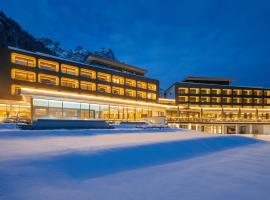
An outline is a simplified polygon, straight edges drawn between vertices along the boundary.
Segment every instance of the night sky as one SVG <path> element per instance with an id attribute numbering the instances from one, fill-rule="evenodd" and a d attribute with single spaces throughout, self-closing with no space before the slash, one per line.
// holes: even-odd
<path id="1" fill-rule="evenodd" d="M 95 50 L 101 47 L 109 47 L 114 51 L 118 59 L 129 64 L 149 69 L 148 76 L 159 79 L 161 83 L 161 87 L 165 88 L 187 76 L 213 76 L 234 78 L 238 80 L 234 85 L 255 86 L 270 86 L 270 0 L 264 0 L 184 0 L 174 1 L 166 0 L 161 1 L 141 0 L 134 1 L 124 0 L 98 0 L 92 1 L 86 0 L 0 0 L 0 8 L 10 17 L 17 21 L 25 29 L 36 37 L 47 37 L 60 42 L 63 47 L 70 48 L 80 45 L 89 50 Z"/>

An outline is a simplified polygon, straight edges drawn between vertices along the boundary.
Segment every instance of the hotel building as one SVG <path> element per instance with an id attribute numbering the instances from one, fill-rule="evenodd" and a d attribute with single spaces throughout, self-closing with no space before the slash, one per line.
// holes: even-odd
<path id="1" fill-rule="evenodd" d="M 0 121 L 9 118 L 26 118 L 32 121 L 39 119 L 102 119 L 108 121 L 147 121 L 157 123 L 167 123 L 179 127 L 215 133 L 270 133 L 270 89 L 263 88 L 231 86 L 231 79 L 208 78 L 198 77 L 189 77 L 182 81 L 175 83 L 164 92 L 164 98 L 160 98 L 159 89 L 159 81 L 145 76 L 147 71 L 144 69 L 94 55 L 90 55 L 87 59 L 87 63 L 81 63 L 52 56 L 45 54 L 10 47 L 0 50 Z"/>
<path id="2" fill-rule="evenodd" d="M 148 120 L 152 121 L 158 118 L 164 118 L 166 110 L 168 106 L 164 105 L 158 104 L 159 90 L 159 81 L 145 76 L 146 70 L 111 60 L 92 55 L 87 58 L 87 64 L 75 62 L 44 54 L 31 52 L 15 48 L 10 47 L 1 50 L 0 57 L 0 120 L 10 117 L 28 118 L 33 121 L 40 118 L 53 119 L 96 119 L 134 121 Z"/>
<path id="3" fill-rule="evenodd" d="M 179 108 L 176 110 L 167 110 L 167 119 L 170 124 L 175 124 L 179 127 L 215 133 L 270 133 L 270 89 L 255 87 L 247 87 L 231 86 L 232 79 L 209 78 L 201 77 L 188 77 L 182 81 L 175 83 L 165 91 L 165 98 L 175 99 L 175 105 Z"/>

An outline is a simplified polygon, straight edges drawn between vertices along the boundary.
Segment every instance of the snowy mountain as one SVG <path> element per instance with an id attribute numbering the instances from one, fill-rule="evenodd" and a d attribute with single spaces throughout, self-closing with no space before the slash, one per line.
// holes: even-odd
<path id="1" fill-rule="evenodd" d="M 1 11 L 0 12 L 0 47 L 4 47 L 11 46 L 20 48 L 31 51 L 38 51 L 43 53 L 52 54 L 52 52 L 45 46 L 39 41 L 37 40 L 30 34 L 21 28 L 21 26 L 15 21 L 8 17 Z"/>
<path id="2" fill-rule="evenodd" d="M 116 57 L 113 51 L 109 48 L 101 48 L 95 51 L 91 51 L 84 48 L 80 46 L 78 46 L 73 49 L 65 49 L 61 47 L 60 43 L 52 40 L 48 38 L 36 38 L 21 28 L 21 26 L 15 21 L 8 17 L 0 10 L 0 47 L 4 47 L 11 46 L 31 51 L 39 52 L 48 54 L 75 61 L 80 62 L 84 62 L 88 56 L 92 54 L 100 56 L 109 59 L 117 61 Z"/>

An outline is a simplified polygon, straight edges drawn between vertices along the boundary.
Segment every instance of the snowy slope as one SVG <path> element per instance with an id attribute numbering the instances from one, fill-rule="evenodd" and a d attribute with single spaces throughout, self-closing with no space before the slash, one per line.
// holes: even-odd
<path id="1" fill-rule="evenodd" d="M 269 171 L 270 163 L 270 143 L 244 137 L 232 136 L 212 135 L 180 130 L 176 130 L 161 132 L 147 132 L 141 131 L 137 132 L 125 130 L 111 130 L 107 133 L 97 130 L 78 130 L 72 133 L 68 130 L 48 131 L 25 131 L 7 130 L 0 134 L 0 199 L 107 199 L 167 199 L 265 199 L 270 196 L 269 187 L 270 175 Z"/>

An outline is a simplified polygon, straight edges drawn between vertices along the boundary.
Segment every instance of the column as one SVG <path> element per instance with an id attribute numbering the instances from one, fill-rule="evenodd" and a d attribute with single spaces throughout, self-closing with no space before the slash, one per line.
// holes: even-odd
<path id="1" fill-rule="evenodd" d="M 235 126 L 235 133 L 238 134 L 239 134 L 239 125 L 237 123 Z"/>
<path id="2" fill-rule="evenodd" d="M 223 123 L 221 126 L 221 134 L 225 134 L 225 125 Z"/>
<path id="3" fill-rule="evenodd" d="M 253 125 L 251 123 L 249 126 L 249 134 L 253 134 Z"/>

